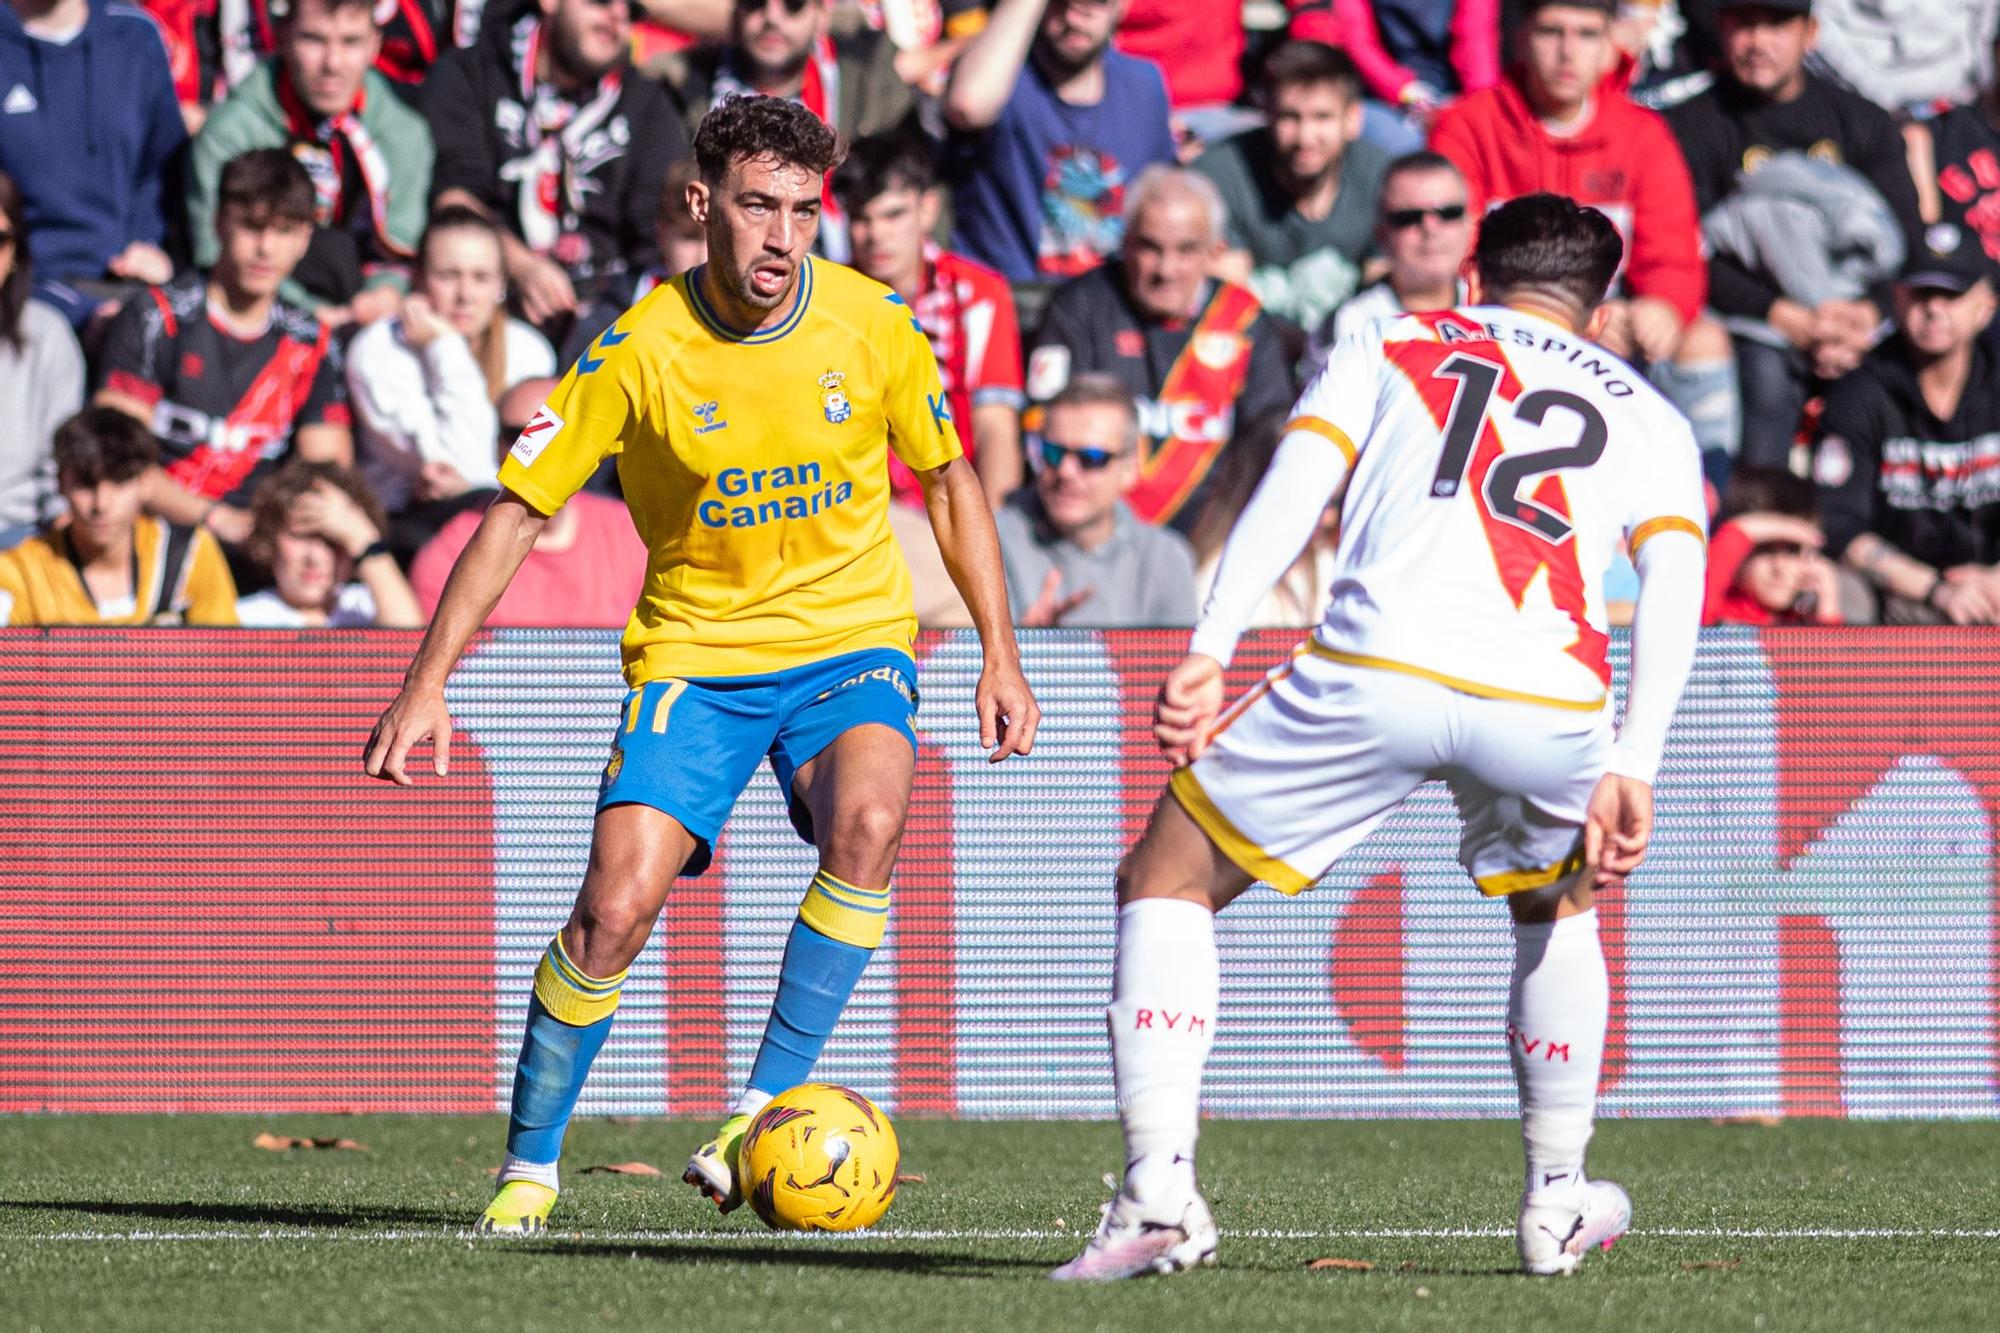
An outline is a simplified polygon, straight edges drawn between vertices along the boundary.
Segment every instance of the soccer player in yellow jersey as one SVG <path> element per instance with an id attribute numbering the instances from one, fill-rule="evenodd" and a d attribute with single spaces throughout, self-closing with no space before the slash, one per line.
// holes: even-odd
<path id="1" fill-rule="evenodd" d="M 842 154 L 838 137 L 806 109 L 783 99 L 744 96 L 721 101 L 699 125 L 688 208 L 707 233 L 708 263 L 653 291 L 593 343 L 520 436 L 499 472 L 502 489 L 455 568 L 404 685 L 369 739 L 367 773 L 406 785 L 411 747 L 430 738 L 435 773 L 445 773 L 451 725 L 442 691 L 449 671 L 528 553 L 542 524 L 612 454 L 638 530 L 652 551 L 646 584 L 623 637 L 627 696 L 601 786 L 590 862 L 572 914 L 539 963 L 517 1073 L 501 1187 L 479 1223 L 482 1232 L 539 1232 L 557 1195 L 559 1146 L 592 1059 L 606 1038 L 622 985 L 678 874 L 700 873 L 733 803 L 764 757 L 790 798 L 793 823 L 821 858 L 787 942 L 772 1013 L 747 1086 L 715 1138 L 691 1157 L 684 1178 L 728 1211 L 739 1205 L 735 1153 L 751 1117 L 772 1095 L 805 1081 L 883 931 L 915 766 L 912 587 L 888 526 L 889 448 L 921 478 L 938 546 L 980 632 L 986 659 L 976 695 L 981 737 L 995 762 L 1031 749 L 1039 712 L 1019 667 L 992 518 L 956 433 L 930 347 L 910 311 L 886 286 L 810 256 L 825 178 Z"/>

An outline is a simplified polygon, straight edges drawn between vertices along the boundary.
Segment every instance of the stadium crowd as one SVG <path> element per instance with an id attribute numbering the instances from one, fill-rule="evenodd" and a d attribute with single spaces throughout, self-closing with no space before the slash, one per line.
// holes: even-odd
<path id="1" fill-rule="evenodd" d="M 1009 597 L 1021 625 L 1191 625 L 1224 535 L 1258 483 L 1298 389 L 1367 320 L 1453 305 L 1482 211 L 1521 194 L 1554 190 L 1605 210 L 1628 244 L 1604 346 L 1641 367 L 1693 424 L 1714 498 L 1708 618 L 1733 623 L 2000 623 L 2000 92 L 1993 73 L 1998 0 L 1056 0 L 54 0 L 0 2 L 0 624 L 421 625 L 493 488 L 498 460 L 552 385 L 635 300 L 704 258 L 686 202 L 692 128 L 717 98 L 745 93 L 797 98 L 852 142 L 828 189 L 817 251 L 888 284 L 911 306 L 933 345 L 957 425 L 1000 522 Z M 646 561 L 608 468 L 550 524 L 489 624 L 620 626 Z M 895 519 L 929 626 L 968 623 L 923 520 L 917 481 L 890 458 Z M 1308 626 L 1325 596 L 1338 512 L 1258 611 L 1260 625 Z"/>

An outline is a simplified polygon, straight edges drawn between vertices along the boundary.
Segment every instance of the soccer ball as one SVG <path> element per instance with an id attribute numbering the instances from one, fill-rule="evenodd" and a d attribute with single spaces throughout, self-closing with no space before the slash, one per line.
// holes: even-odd
<path id="1" fill-rule="evenodd" d="M 773 1229 L 800 1231 L 847 1231 L 871 1226 L 885 1213 L 895 1194 L 900 1155 L 895 1131 L 882 1111 L 861 1094 L 837 1085 L 810 1082 L 776 1096 L 752 1121 L 739 1148 L 738 1177 L 749 1203 L 760 1218 Z"/>

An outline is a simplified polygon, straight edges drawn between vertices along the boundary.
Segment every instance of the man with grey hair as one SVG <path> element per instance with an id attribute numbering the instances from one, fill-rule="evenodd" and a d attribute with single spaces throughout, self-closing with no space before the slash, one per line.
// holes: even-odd
<path id="1" fill-rule="evenodd" d="M 1196 608 L 1195 568 L 1191 548 L 1181 534 L 1140 523 L 1122 498 L 1140 481 L 1139 424 L 1133 396 L 1119 378 L 1101 371 L 1082 371 L 1046 405 L 1042 426 L 1028 441 L 1033 480 L 995 514 L 1010 605 L 1017 625 L 1089 628 L 1182 627 L 1194 624 Z"/>
<path id="2" fill-rule="evenodd" d="M 1141 521 L 1189 531 L 1200 514 L 1208 479 L 1240 420 L 1286 411 L 1295 395 L 1290 365 L 1273 322 L 1248 288 L 1208 276 L 1224 245 L 1225 208 L 1212 181 L 1184 168 L 1157 165 L 1141 173 L 1130 191 L 1125 234 L 1119 259 L 1062 285 L 1053 295 L 1029 356 L 1026 392 L 1032 404 L 1047 404 L 1081 371 L 1105 371 L 1136 399 L 1140 437 L 1135 480 L 1124 500 Z M 1026 426 L 1036 428 L 1038 408 L 1031 407 Z"/>

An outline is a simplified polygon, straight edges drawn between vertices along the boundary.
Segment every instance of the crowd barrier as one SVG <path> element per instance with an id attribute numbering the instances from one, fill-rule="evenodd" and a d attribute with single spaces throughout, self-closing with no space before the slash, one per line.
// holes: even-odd
<path id="1" fill-rule="evenodd" d="M 406 665 L 415 637 L 396 633 L 52 630 L 0 632 L 0 1111 L 488 1111 L 504 1107 L 533 963 L 566 914 L 587 853 L 592 804 L 622 692 L 612 635 L 504 631 L 479 638 L 448 690 L 459 729 L 450 775 L 403 790 L 359 777 L 361 743 Z M 2000 807 L 2000 633 L 1955 629 L 1708 634 L 1668 748 L 1651 859 L 1601 910 L 1614 997 L 1603 1106 L 1612 1115 L 1992 1116 L 1997 1112 L 1995 816 Z M 919 644 L 922 750 L 892 925 L 820 1070 L 905 1113 L 1049 1117 L 1108 1115 L 1112 1101 L 1102 1019 L 1112 951 L 1112 870 L 1166 775 L 1145 728 L 1152 690 L 1186 641 L 1178 632 L 1037 632 L 1023 650 L 1046 715 L 1033 757 L 989 766 L 972 722 L 979 647 L 970 633 L 926 634 Z M 1205 1101 L 1211 1114 L 1250 1116 L 1487 1116 L 1514 1112 L 1502 1017 L 1511 953 L 1503 907 L 1479 898 L 1456 865 L 1456 818 L 1444 791 L 1427 787 L 1310 893 L 1292 901 L 1260 888 L 1222 916 L 1224 999 Z M 678 884 L 632 979 L 582 1105 L 585 1113 L 713 1115 L 748 1070 L 789 921 L 814 867 L 765 772 L 743 797 L 707 874 Z M 1237 685 L 1280 657 L 1295 636 L 1262 634 L 1245 645 Z"/>

